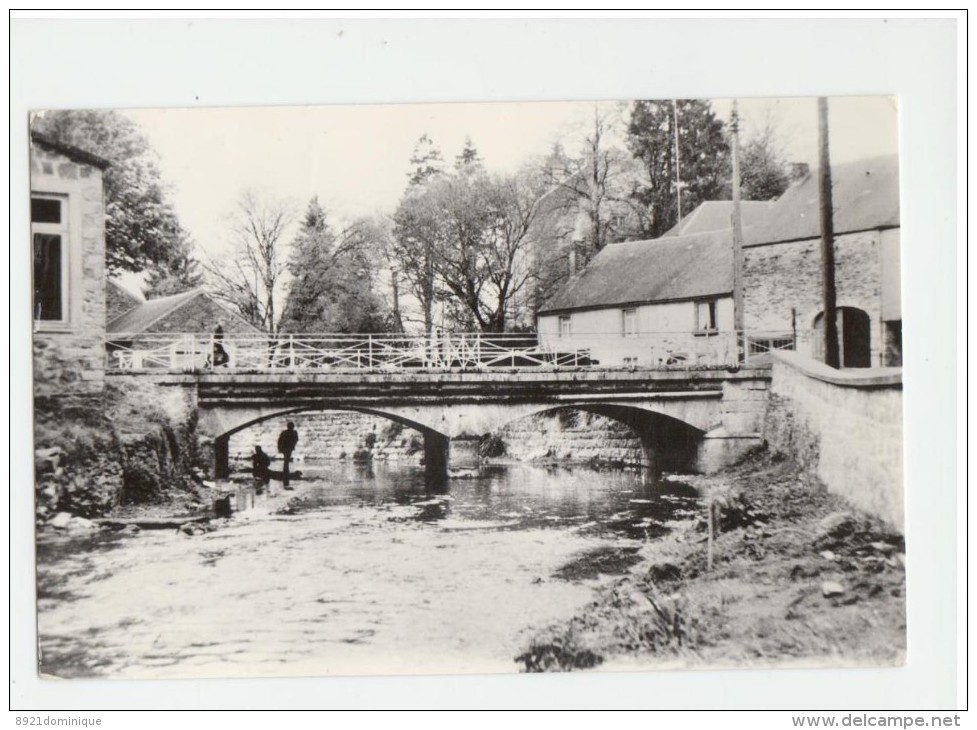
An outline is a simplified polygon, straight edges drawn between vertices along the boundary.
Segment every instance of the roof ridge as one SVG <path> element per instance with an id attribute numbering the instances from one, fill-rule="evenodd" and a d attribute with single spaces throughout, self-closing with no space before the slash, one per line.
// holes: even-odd
<path id="1" fill-rule="evenodd" d="M 153 299 L 148 299 L 138 305 L 132 309 L 118 316 L 106 325 L 107 330 L 113 330 L 112 326 L 119 320 L 148 305 L 158 305 L 162 302 L 167 302 L 166 306 L 153 318 L 143 324 L 140 331 L 144 331 L 164 317 L 171 313 L 184 303 L 206 292 L 202 286 L 188 291 Z"/>

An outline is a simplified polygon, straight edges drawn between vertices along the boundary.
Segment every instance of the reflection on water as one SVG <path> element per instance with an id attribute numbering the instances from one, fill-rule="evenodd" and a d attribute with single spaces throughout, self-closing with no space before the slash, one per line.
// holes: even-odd
<path id="1" fill-rule="evenodd" d="M 624 570 L 674 521 L 694 515 L 696 496 L 690 488 L 669 479 L 649 489 L 638 472 L 518 465 L 485 466 L 475 478 L 451 479 L 447 493 L 433 494 L 425 488 L 423 470 L 408 464 L 305 463 L 295 492 L 259 498 L 258 509 L 237 515 L 216 531 L 192 537 L 166 530 L 135 534 L 103 533 L 83 539 L 42 535 L 38 545 L 38 619 L 42 671 L 60 676 L 251 676 L 342 673 L 515 671 L 513 660 L 528 630 L 567 616 L 589 600 L 594 582 L 605 571 Z M 582 555 L 605 555 L 587 571 L 565 569 Z"/>
<path id="2" fill-rule="evenodd" d="M 658 536 L 667 530 L 665 523 L 692 515 L 697 499 L 695 491 L 683 482 L 670 479 L 649 486 L 641 471 L 616 469 L 598 470 L 587 466 L 508 464 L 486 465 L 474 476 L 452 479 L 447 494 L 433 494 L 426 485 L 423 471 L 416 467 L 393 463 L 305 463 L 302 471 L 309 483 L 302 497 L 294 499 L 285 512 L 293 514 L 324 509 L 339 505 L 378 505 L 389 503 L 419 508 L 412 518 L 423 521 L 435 521 L 447 518 L 499 522 L 504 529 L 555 528 L 582 523 L 595 534 L 609 529 L 637 538 Z"/>

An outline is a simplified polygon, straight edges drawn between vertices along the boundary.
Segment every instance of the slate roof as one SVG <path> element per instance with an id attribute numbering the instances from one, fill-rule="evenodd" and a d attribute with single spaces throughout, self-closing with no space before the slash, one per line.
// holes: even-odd
<path id="1" fill-rule="evenodd" d="M 895 155 L 868 159 L 832 166 L 832 195 L 835 235 L 852 232 L 896 227 L 900 225 L 899 202 L 898 159 Z M 807 177 L 790 187 L 749 231 L 744 230 L 744 245 L 748 246 L 815 238 L 820 236 L 818 205 L 818 178 L 816 170 Z"/>
<path id="2" fill-rule="evenodd" d="M 684 236 L 672 236 L 649 240 L 609 244 L 593 259 L 585 269 L 570 279 L 564 287 L 541 308 L 540 314 L 579 309 L 588 309 L 656 301 L 669 301 L 729 294 L 732 290 L 732 249 L 729 230 L 720 230 Z"/>
<path id="3" fill-rule="evenodd" d="M 541 308 L 539 314 L 724 295 L 732 292 L 732 243 L 728 220 L 728 201 L 709 201 L 700 219 L 695 211 L 682 224 L 694 230 L 690 234 L 672 235 L 675 229 L 657 239 L 608 245 Z M 899 227 L 898 157 L 888 156 L 832 166 L 832 181 L 835 234 Z M 754 246 L 820 237 L 817 176 L 815 172 L 791 186 L 778 200 L 744 209 L 744 246 Z M 725 215 L 721 229 L 706 231 Z"/>
<path id="4" fill-rule="evenodd" d="M 197 297 L 205 294 L 204 290 L 200 288 L 170 296 L 147 300 L 129 311 L 116 318 L 107 324 L 107 331 L 113 333 L 140 333 L 145 331 L 154 323 L 173 312 Z"/>
<path id="5" fill-rule="evenodd" d="M 687 235 L 730 228 L 733 205 L 731 200 L 704 201 L 679 223 L 662 235 L 664 236 Z M 753 225 L 760 220 L 775 203 L 775 201 L 741 201 L 742 222 L 744 227 Z"/>

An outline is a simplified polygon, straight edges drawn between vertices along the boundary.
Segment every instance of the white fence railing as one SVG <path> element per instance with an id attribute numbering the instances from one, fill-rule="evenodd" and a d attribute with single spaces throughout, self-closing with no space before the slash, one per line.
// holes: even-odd
<path id="1" fill-rule="evenodd" d="M 112 334 L 107 343 L 109 369 L 150 370 L 155 369 L 193 371 L 224 369 L 240 371 L 297 370 L 375 370 L 379 371 L 520 368 L 581 367 L 591 364 L 586 350 L 555 351 L 540 347 L 534 335 L 465 333 L 433 336 L 388 335 L 384 334 L 340 335 L 283 334 L 279 335 L 227 334 L 217 338 L 210 334 Z"/>
<path id="2" fill-rule="evenodd" d="M 221 338 L 210 334 L 112 334 L 107 342 L 108 366 L 110 370 L 199 372 L 212 370 L 246 372 L 289 371 L 367 371 L 538 369 L 636 366 L 657 369 L 747 366 L 773 350 L 795 349 L 796 339 L 792 334 L 717 332 L 644 333 L 636 337 L 602 336 L 597 339 L 569 337 L 541 343 L 534 334 L 451 333 L 434 336 L 379 334 L 295 334 L 265 335 L 225 333 Z"/>

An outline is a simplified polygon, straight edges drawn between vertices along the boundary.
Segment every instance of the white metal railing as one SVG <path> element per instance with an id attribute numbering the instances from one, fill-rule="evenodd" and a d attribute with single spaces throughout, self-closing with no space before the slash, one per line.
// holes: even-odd
<path id="1" fill-rule="evenodd" d="M 556 351 L 540 347 L 535 335 L 471 333 L 424 336 L 373 334 L 300 334 L 262 335 L 225 333 L 219 340 L 211 334 L 113 334 L 107 341 L 109 369 L 138 371 L 151 370 L 200 371 L 214 369 L 238 371 L 359 370 L 392 371 L 409 370 L 580 367 L 590 364 L 586 350 Z"/>
<path id="2" fill-rule="evenodd" d="M 110 370 L 199 372 L 213 370 L 245 372 L 291 371 L 370 371 L 387 372 L 427 370 L 432 371 L 462 370 L 638 367 L 656 369 L 678 369 L 747 366 L 762 363 L 769 351 L 796 349 L 799 337 L 791 333 L 748 333 L 729 331 L 643 333 L 628 337 L 607 333 L 551 338 L 540 343 L 535 334 L 450 333 L 429 336 L 389 334 L 286 334 L 274 335 L 225 333 L 220 339 L 211 334 L 114 334 L 107 340 L 108 366 Z"/>

